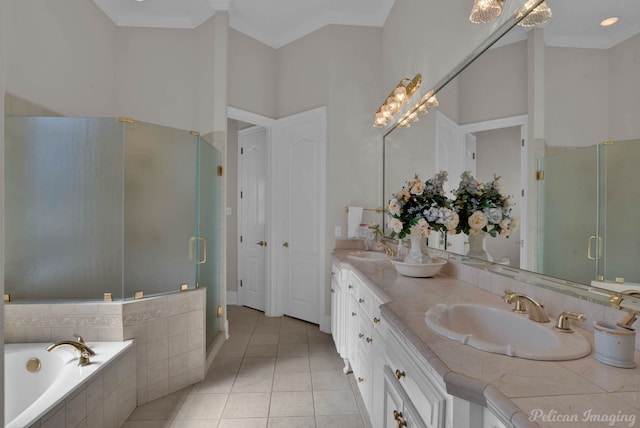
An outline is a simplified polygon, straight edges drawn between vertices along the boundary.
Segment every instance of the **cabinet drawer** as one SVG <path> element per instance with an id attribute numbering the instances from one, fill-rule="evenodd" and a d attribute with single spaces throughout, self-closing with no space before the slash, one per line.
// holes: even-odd
<path id="1" fill-rule="evenodd" d="M 446 405 L 447 397 L 443 388 L 422 364 L 409 356 L 412 351 L 406 349 L 402 343 L 390 333 L 387 338 L 386 357 L 386 362 L 393 375 L 409 398 L 420 417 L 427 427 L 432 428 L 444 426 L 446 414 Z"/>
<path id="2" fill-rule="evenodd" d="M 393 428 L 403 426 L 410 428 L 430 428 L 432 425 L 425 424 L 416 408 L 412 402 L 410 397 L 405 392 L 388 365 L 384 365 L 384 381 L 385 399 L 384 408 L 385 428 Z"/>

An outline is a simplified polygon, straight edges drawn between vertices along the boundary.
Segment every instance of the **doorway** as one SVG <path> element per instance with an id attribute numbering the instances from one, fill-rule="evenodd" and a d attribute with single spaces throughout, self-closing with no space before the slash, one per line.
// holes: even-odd
<path id="1" fill-rule="evenodd" d="M 228 186 L 227 215 L 232 217 L 228 222 L 228 302 L 263 310 L 267 316 L 287 315 L 320 325 L 324 332 L 330 328 L 324 313 L 325 291 L 325 202 L 326 112 L 324 107 L 275 120 L 228 107 L 228 153 L 236 152 L 238 159 L 229 159 L 229 181 L 236 179 Z"/>

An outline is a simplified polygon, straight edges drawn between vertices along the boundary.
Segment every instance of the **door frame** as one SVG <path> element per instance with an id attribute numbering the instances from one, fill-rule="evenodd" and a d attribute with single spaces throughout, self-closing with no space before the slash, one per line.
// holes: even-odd
<path id="1" fill-rule="evenodd" d="M 519 199 L 521 205 L 520 224 L 520 239 L 525 242 L 520 248 L 520 268 L 525 269 L 532 270 L 533 266 L 526 266 L 529 262 L 529 253 L 533 243 L 529 241 L 533 238 L 529 234 L 528 228 L 526 227 L 529 215 L 528 211 L 530 207 L 528 202 L 530 189 L 528 187 L 528 173 L 527 152 L 529 144 L 528 137 L 528 115 L 521 115 L 461 125 L 461 135 L 463 139 L 466 134 L 471 133 L 519 126 L 521 131 L 521 139 L 520 164 L 521 171 L 520 180 L 521 188 L 522 192 Z"/>
<path id="2" fill-rule="evenodd" d="M 275 236 L 275 227 L 274 223 L 275 215 L 274 211 L 275 207 L 272 203 L 272 186 L 274 182 L 274 172 L 272 167 L 274 160 L 273 140 L 275 131 L 276 120 L 229 106 L 227 108 L 227 118 L 241 121 L 266 128 L 266 150 L 268 162 L 266 169 L 266 177 L 267 181 L 266 192 L 265 223 L 266 227 L 265 232 L 265 239 L 268 244 L 265 248 L 266 252 L 265 257 L 265 269 L 266 273 L 265 284 L 265 316 L 280 316 L 279 291 L 275 277 L 276 272 L 272 268 L 274 260 L 272 251 L 275 246 L 271 245 Z M 236 239 L 239 239 L 239 229 L 236 234 Z M 240 170 L 236 165 L 236 176 Z M 236 256 L 239 257 L 239 248 Z M 235 212 L 238 214 L 237 207 Z"/>

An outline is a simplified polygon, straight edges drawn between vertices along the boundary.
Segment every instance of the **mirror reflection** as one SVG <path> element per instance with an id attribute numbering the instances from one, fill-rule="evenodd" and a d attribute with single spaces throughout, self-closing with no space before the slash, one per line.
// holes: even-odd
<path id="1" fill-rule="evenodd" d="M 635 165 L 638 159 L 640 125 L 636 119 L 640 111 L 640 84 L 636 76 L 640 75 L 640 7 L 627 0 L 608 10 L 588 1 L 579 14 L 568 5 L 554 6 L 552 19 L 543 26 L 528 30 L 517 26 L 437 92 L 441 107 L 405 128 L 394 128 L 384 137 L 384 206 L 406 180 L 418 174 L 426 180 L 442 169 L 448 172 L 447 190 L 456 189 L 463 171 L 468 171 L 481 182 L 488 182 L 499 176 L 512 205 L 512 216 L 520 219 L 520 226 L 507 237 L 488 237 L 485 247 L 494 262 L 573 282 L 625 292 L 640 287 L 640 273 L 633 255 L 638 253 L 640 240 L 632 224 L 638 198 L 633 184 L 640 176 Z M 461 235 L 444 237 L 432 234 L 427 242 L 430 247 L 446 249 L 470 263 L 468 237 Z M 617 8 L 624 12 L 616 27 L 598 27 L 598 23 Z"/>

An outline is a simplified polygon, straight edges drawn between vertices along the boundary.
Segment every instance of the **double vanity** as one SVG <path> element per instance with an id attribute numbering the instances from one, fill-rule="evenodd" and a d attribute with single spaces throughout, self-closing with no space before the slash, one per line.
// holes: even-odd
<path id="1" fill-rule="evenodd" d="M 449 270 L 430 278 L 415 278 L 399 275 L 383 254 L 336 248 L 333 259 L 331 296 L 332 312 L 332 334 L 338 351 L 345 362 L 345 372 L 352 371 L 374 427 L 502 427 L 633 426 L 640 423 L 640 368 L 624 369 L 605 365 L 593 359 L 593 334 L 580 327 L 579 312 L 548 313 L 524 293 L 508 291 L 512 284 L 504 278 L 487 276 L 497 294 L 446 275 Z M 529 309 L 528 314 L 516 314 L 511 311 L 516 306 Z M 549 322 L 541 323 L 531 318 L 548 316 Z M 449 262 L 449 269 L 455 270 L 457 262 Z M 560 331 L 556 326 L 571 330 Z"/>

